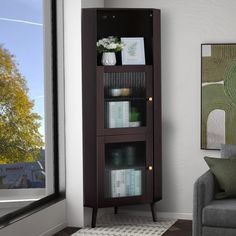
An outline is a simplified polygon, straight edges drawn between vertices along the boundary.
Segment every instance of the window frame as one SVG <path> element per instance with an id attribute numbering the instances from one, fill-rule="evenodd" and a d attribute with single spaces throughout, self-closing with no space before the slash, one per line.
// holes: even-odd
<path id="1" fill-rule="evenodd" d="M 54 192 L 45 197 L 31 203 L 24 207 L 0 217 L 0 229 L 5 227 L 11 224 L 37 212 L 61 200 L 65 199 L 65 155 L 64 145 L 65 141 L 64 138 L 65 134 L 64 127 L 64 83 L 63 79 L 64 75 L 63 64 L 64 66 L 63 55 L 63 31 L 61 28 L 63 29 L 63 0 L 50 0 L 50 15 L 51 19 L 50 30 L 51 34 L 49 38 L 50 38 L 51 50 L 51 70 L 50 68 L 52 91 L 51 95 L 52 105 L 52 112 L 51 110 L 52 118 L 52 129 L 53 151 L 53 181 Z M 59 77 L 58 70 L 62 70 Z M 58 52 L 60 55 L 60 61 L 59 59 Z M 60 25 L 60 30 L 57 29 Z M 60 19 L 58 16 L 60 13 Z M 58 146 L 60 141 L 60 147 Z M 59 125 L 60 127 L 60 133 L 59 130 Z"/>

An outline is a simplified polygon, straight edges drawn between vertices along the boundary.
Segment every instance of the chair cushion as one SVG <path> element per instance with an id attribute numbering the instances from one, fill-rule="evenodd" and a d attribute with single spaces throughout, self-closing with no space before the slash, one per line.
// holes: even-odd
<path id="1" fill-rule="evenodd" d="M 236 228 L 236 199 L 227 199 L 223 200 L 215 200 L 210 203 L 210 204 L 203 208 L 202 217 L 202 224 L 206 226 L 221 227 L 223 227 Z"/>

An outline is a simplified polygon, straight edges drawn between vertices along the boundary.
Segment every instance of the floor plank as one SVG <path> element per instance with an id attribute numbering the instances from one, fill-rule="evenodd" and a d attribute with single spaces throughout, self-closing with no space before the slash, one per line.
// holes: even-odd
<path id="1" fill-rule="evenodd" d="M 78 231 L 80 228 L 74 227 L 68 227 L 59 232 L 52 236 L 69 236 Z"/>
<path id="2" fill-rule="evenodd" d="M 192 236 L 192 221 L 188 220 L 179 220 L 162 236 Z"/>

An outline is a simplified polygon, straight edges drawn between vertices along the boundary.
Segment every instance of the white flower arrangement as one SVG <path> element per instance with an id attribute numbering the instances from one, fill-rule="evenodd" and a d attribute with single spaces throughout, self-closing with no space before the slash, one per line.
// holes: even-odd
<path id="1" fill-rule="evenodd" d="M 117 52 L 122 51 L 123 47 L 124 49 L 124 44 L 117 38 L 119 37 L 109 36 L 108 38 L 104 38 L 97 41 L 97 50 L 99 53 L 108 52 Z"/>

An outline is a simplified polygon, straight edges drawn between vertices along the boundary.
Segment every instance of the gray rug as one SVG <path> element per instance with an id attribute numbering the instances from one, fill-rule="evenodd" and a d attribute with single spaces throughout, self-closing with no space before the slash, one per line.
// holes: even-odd
<path id="1" fill-rule="evenodd" d="M 97 228 L 89 228 L 87 227 L 80 230 L 73 234 L 73 236 L 97 236 L 101 235 L 106 236 L 139 236 L 143 235 L 148 236 L 160 236 L 164 234 L 177 220 L 165 219 L 160 219 L 156 222 L 152 222 L 152 217 L 143 216 L 139 216 L 129 215 L 120 213 L 116 215 L 112 214 L 108 214 L 104 215 L 97 220 Z"/>

